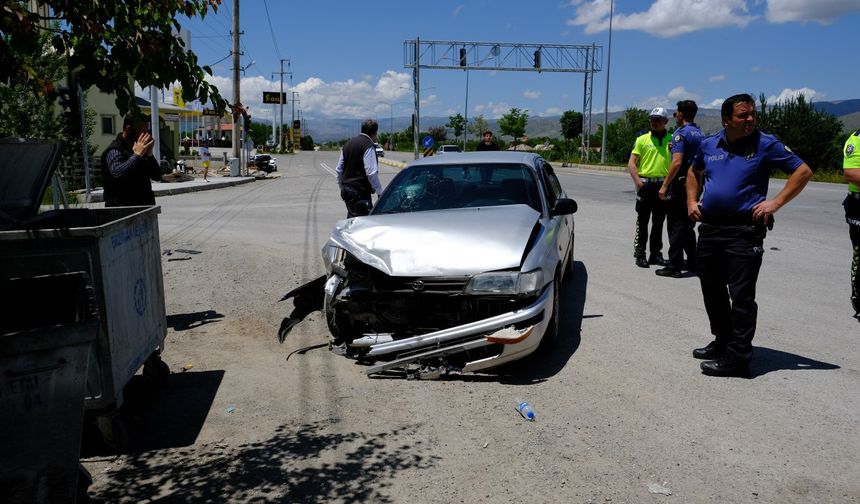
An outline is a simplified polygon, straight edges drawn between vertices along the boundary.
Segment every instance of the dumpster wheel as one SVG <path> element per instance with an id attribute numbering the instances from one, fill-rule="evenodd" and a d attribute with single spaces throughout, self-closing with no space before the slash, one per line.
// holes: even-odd
<path id="1" fill-rule="evenodd" d="M 127 448 L 129 440 L 128 428 L 124 419 L 117 413 L 111 415 L 95 417 L 95 424 L 101 434 L 104 445 L 110 449 L 119 452 Z"/>
<path id="2" fill-rule="evenodd" d="M 162 387 L 166 385 L 170 375 L 170 371 L 169 367 L 161 358 L 159 353 L 155 351 L 145 362 L 143 368 L 143 376 L 148 382 L 158 387 Z"/>

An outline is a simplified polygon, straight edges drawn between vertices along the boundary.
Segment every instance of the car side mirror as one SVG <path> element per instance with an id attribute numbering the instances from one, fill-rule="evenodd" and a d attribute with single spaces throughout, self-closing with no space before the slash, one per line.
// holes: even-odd
<path id="1" fill-rule="evenodd" d="M 561 198 L 557 200 L 550 213 L 551 216 L 563 215 L 567 215 L 572 214 L 576 212 L 578 208 L 576 201 L 572 199 L 566 198 Z"/>

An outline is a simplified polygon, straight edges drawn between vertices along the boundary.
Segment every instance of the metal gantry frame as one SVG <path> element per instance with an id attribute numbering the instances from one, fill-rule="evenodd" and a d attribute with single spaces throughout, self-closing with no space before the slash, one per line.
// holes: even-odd
<path id="1" fill-rule="evenodd" d="M 583 113 L 583 147 L 587 160 L 589 155 L 592 108 L 593 74 L 602 70 L 603 48 L 595 44 L 587 45 L 547 44 L 454 41 L 422 40 L 416 38 L 403 41 L 404 67 L 413 69 L 414 111 L 415 119 L 413 129 L 416 160 L 419 152 L 418 135 L 420 127 L 420 89 L 419 69 L 514 71 L 551 72 L 571 72 L 584 73 Z"/>

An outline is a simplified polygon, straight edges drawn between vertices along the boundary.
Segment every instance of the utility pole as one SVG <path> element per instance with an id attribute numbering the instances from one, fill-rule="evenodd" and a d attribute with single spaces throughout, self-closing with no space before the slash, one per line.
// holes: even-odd
<path id="1" fill-rule="evenodd" d="M 614 0 L 610 0 L 609 36 L 608 47 L 606 71 L 605 93 L 604 112 L 601 147 L 601 158 L 600 163 L 604 165 L 606 161 L 605 154 L 605 149 L 607 137 L 608 115 L 609 76 L 610 74 L 611 49 L 612 35 L 612 22 L 614 6 Z"/>
<path id="2" fill-rule="evenodd" d="M 240 38 L 239 0 L 233 0 L 233 21 L 232 44 L 233 68 L 233 92 L 232 101 L 234 106 L 239 106 L 240 102 Z M 233 116 L 232 137 L 233 157 L 240 158 L 239 118 L 234 110 Z"/>
<path id="3" fill-rule="evenodd" d="M 272 72 L 280 74 L 280 93 L 279 97 L 280 109 L 280 121 L 278 141 L 277 147 L 279 152 L 282 150 L 283 140 L 283 122 L 284 124 L 283 115 L 284 87 L 283 78 L 285 74 L 289 74 L 292 79 L 292 72 L 284 72 L 284 62 L 287 62 L 287 67 L 290 67 L 290 59 L 280 59 L 280 72 Z"/>
<path id="4" fill-rule="evenodd" d="M 297 99 L 298 91 L 292 91 L 292 117 L 290 127 L 294 136 L 295 132 L 293 126 L 295 122 L 295 104 L 298 98 Z M 297 140 L 293 135 L 293 146 L 297 145 Z M 300 145 L 300 138 L 298 141 Z"/>

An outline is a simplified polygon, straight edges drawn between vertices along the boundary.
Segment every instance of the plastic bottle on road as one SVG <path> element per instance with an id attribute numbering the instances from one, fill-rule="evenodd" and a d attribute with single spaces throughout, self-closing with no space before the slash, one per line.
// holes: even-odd
<path id="1" fill-rule="evenodd" d="M 517 398 L 515 408 L 526 420 L 531 421 L 535 421 L 536 418 L 534 412 L 528 402 L 518 399 Z"/>

